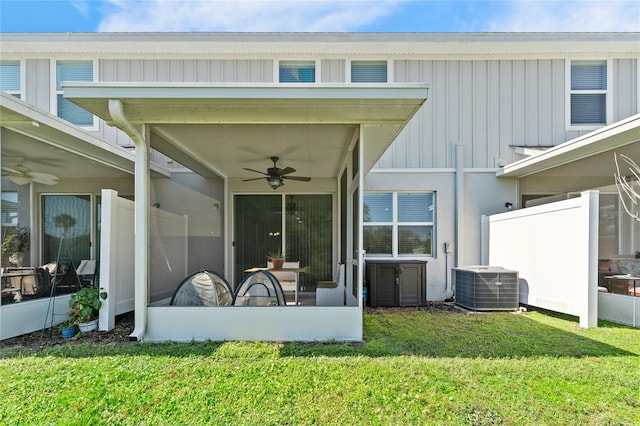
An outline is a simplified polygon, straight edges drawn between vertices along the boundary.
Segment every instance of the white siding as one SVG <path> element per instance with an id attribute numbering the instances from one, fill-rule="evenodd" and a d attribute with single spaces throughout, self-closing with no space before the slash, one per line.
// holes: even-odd
<path id="1" fill-rule="evenodd" d="M 579 131 L 565 131 L 565 61 L 561 59 L 540 60 L 488 60 L 465 61 L 399 60 L 394 65 L 396 82 L 426 82 L 431 84 L 429 99 L 421 110 L 380 160 L 377 168 L 452 168 L 451 144 L 459 141 L 465 143 L 465 168 L 494 168 L 497 159 L 515 160 L 515 146 L 542 147 L 554 146 L 581 135 Z M 632 115 L 637 109 L 637 61 L 629 60 L 614 61 L 614 104 L 616 120 Z"/>
<path id="2" fill-rule="evenodd" d="M 346 60 L 321 60 L 321 78 L 323 83 L 341 83 L 345 82 L 346 74 L 345 68 L 346 66 Z"/>
<path id="3" fill-rule="evenodd" d="M 50 74 L 50 60 L 41 59 L 39 60 L 29 60 L 25 61 L 26 75 L 24 100 L 28 103 L 44 111 L 50 112 L 50 98 L 51 94 L 49 72 Z"/>
<path id="4" fill-rule="evenodd" d="M 117 60 L 100 60 L 100 81 L 130 81 L 153 82 L 232 82 L 255 83 L 268 83 L 273 82 L 273 60 L 251 60 L 247 59 L 229 60 L 138 60 L 121 59 Z"/>

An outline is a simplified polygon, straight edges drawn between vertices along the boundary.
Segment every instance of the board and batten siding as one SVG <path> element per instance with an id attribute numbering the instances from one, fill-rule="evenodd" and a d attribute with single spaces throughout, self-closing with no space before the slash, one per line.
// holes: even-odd
<path id="1" fill-rule="evenodd" d="M 249 59 L 219 60 L 141 60 L 115 59 L 115 60 L 100 60 L 100 81 L 137 82 L 188 82 L 253 83 L 270 83 L 274 81 L 273 60 L 253 60 Z"/>
<path id="2" fill-rule="evenodd" d="M 639 91 L 638 84 L 638 60 L 626 59 L 617 59 L 612 61 L 613 83 L 612 93 L 613 97 L 613 121 L 618 121 L 636 114 L 640 111 L 638 103 L 638 95 Z"/>
<path id="3" fill-rule="evenodd" d="M 50 61 L 47 59 L 29 59 L 24 62 L 25 70 L 25 92 L 22 98 L 24 101 L 44 111 L 56 114 L 56 111 L 50 111 L 50 107 L 52 92 L 50 74 Z"/>
<path id="4" fill-rule="evenodd" d="M 464 168 L 495 168 L 498 163 L 509 163 L 518 159 L 515 147 L 545 147 L 554 146 L 580 136 L 589 131 L 567 130 L 566 125 L 566 75 L 565 60 L 561 59 L 539 60 L 399 60 L 394 63 L 394 81 L 399 83 L 420 82 L 430 83 L 429 99 L 379 161 L 376 168 L 454 168 L 453 143 L 464 143 Z M 612 64 L 613 84 L 610 94 L 613 98 L 614 120 L 620 120 L 637 112 L 637 60 L 613 60 Z"/>

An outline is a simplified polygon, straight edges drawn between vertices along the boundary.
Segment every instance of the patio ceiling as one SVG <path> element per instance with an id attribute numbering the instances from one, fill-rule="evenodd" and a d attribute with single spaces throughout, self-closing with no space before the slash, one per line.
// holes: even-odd
<path id="1" fill-rule="evenodd" d="M 108 100 L 115 99 L 122 101 L 126 118 L 134 125 L 145 124 L 149 129 L 151 147 L 161 152 L 203 176 L 220 175 L 231 178 L 252 178 L 261 176 L 242 168 L 264 170 L 272 165 L 268 157 L 277 156 L 281 158 L 280 167 L 288 166 L 297 169 L 296 175 L 318 177 L 336 177 L 350 145 L 358 135 L 359 124 L 363 125 L 365 148 L 365 171 L 370 169 L 427 98 L 428 86 L 423 84 L 328 85 L 312 84 L 274 85 L 225 85 L 158 83 L 153 84 L 125 83 L 72 83 L 63 83 L 65 97 L 110 123 L 112 119 L 108 107 Z"/>
<path id="2" fill-rule="evenodd" d="M 23 158 L 23 165 L 37 172 L 53 174 L 61 178 L 96 178 L 133 176 L 134 167 L 134 155 L 125 149 L 107 143 L 65 121 L 44 112 L 12 96 L 0 93 L 0 132 L 2 151 L 2 166 L 9 166 L 16 163 L 18 158 Z M 154 166 L 154 171 L 166 174 L 168 173 Z"/>

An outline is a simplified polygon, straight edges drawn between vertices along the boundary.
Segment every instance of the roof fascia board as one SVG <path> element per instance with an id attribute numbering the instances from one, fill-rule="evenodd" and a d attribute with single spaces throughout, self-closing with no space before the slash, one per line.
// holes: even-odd
<path id="1" fill-rule="evenodd" d="M 437 55 L 473 57 L 482 56 L 506 57 L 549 56 L 560 57 L 569 55 L 596 54 L 637 55 L 640 36 L 638 32 L 621 33 L 250 33 L 46 33 L 3 33 L 3 55 L 28 53 L 32 57 L 43 55 L 82 55 L 118 57 L 135 54 L 162 57 L 237 57 L 239 52 L 246 56 L 259 57 L 286 55 L 290 57 L 302 55 L 327 56 L 362 55 L 392 55 L 398 58 L 407 55 L 418 57 Z"/>
<path id="2" fill-rule="evenodd" d="M 508 165 L 496 172 L 497 177 L 515 177 L 520 178 L 538 173 L 604 152 L 613 150 L 619 147 L 640 141 L 640 113 L 613 124 L 602 128 L 549 149 L 541 153 L 518 161 Z M 607 144 L 603 143 L 607 139 Z"/>
<path id="3" fill-rule="evenodd" d="M 429 84 L 421 83 L 402 84 L 394 83 L 368 84 L 364 85 L 356 84 L 288 84 L 284 86 L 280 84 L 268 83 L 259 85 L 253 84 L 237 84 L 213 85 L 209 83 L 154 83 L 72 82 L 63 82 L 64 96 L 68 98 L 89 98 L 122 99 L 142 98 L 153 99 L 316 99 L 426 99 Z"/>

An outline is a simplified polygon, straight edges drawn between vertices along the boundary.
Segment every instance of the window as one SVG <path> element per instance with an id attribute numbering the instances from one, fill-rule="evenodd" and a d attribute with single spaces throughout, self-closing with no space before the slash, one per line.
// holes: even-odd
<path id="1" fill-rule="evenodd" d="M 57 114 L 59 117 L 79 126 L 94 126 L 94 118 L 92 114 L 63 97 L 61 82 L 66 81 L 93 81 L 93 63 L 90 61 L 58 61 L 56 64 L 56 84 Z"/>
<path id="2" fill-rule="evenodd" d="M 20 67 L 20 61 L 0 61 L 0 90 L 21 99 L 20 88 L 21 84 Z"/>
<path id="3" fill-rule="evenodd" d="M 577 61 L 571 61 L 570 72 L 570 92 L 569 96 L 570 112 L 570 126 L 599 126 L 607 124 L 607 62 L 603 60 L 594 61 L 582 60 Z"/>
<path id="4" fill-rule="evenodd" d="M 435 195 L 431 192 L 366 192 L 364 196 L 364 247 L 368 255 L 396 256 L 431 256 L 433 244 L 434 208 Z"/>
<path id="5" fill-rule="evenodd" d="M 17 192 L 7 192 L 3 191 L 1 194 L 1 209 L 2 227 L 18 227 L 18 206 L 19 205 L 18 194 Z"/>
<path id="6" fill-rule="evenodd" d="M 315 61 L 280 61 L 279 66 L 279 81 L 282 83 L 315 83 Z"/>
<path id="7" fill-rule="evenodd" d="M 383 83 L 387 82 L 387 61 L 353 61 L 351 64 L 351 82 L 356 83 Z"/>

